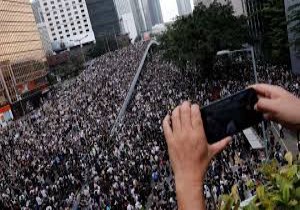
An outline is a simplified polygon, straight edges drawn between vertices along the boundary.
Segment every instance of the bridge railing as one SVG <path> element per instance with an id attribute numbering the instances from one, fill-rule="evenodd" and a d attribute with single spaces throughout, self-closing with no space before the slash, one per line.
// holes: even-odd
<path id="1" fill-rule="evenodd" d="M 122 121 L 124 114 L 129 104 L 132 97 L 137 83 L 143 68 L 146 60 L 147 56 L 154 45 L 155 46 L 159 45 L 159 43 L 157 41 L 153 40 L 151 40 L 148 45 L 145 51 L 139 66 L 134 78 L 132 82 L 129 90 L 123 103 L 122 107 L 112 128 L 110 134 L 110 136 L 112 136 L 116 133 L 119 126 Z"/>

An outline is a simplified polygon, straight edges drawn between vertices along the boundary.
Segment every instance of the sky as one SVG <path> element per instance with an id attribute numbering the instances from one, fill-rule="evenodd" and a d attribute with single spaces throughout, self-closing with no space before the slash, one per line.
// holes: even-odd
<path id="1" fill-rule="evenodd" d="M 168 22 L 174 20 L 175 17 L 178 16 L 178 11 L 177 4 L 176 0 L 160 0 L 161 8 L 164 22 Z M 194 7 L 194 1 L 192 0 L 190 0 L 192 7 L 193 9 Z"/>

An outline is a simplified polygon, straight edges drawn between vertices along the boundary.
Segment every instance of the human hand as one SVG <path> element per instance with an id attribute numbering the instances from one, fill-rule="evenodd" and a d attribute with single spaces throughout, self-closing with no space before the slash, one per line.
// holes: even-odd
<path id="1" fill-rule="evenodd" d="M 163 124 L 164 133 L 168 147 L 168 151 L 175 179 L 177 196 L 179 209 L 199 209 L 203 203 L 198 205 L 196 201 L 201 201 L 202 197 L 200 191 L 201 191 L 207 168 L 212 158 L 229 144 L 230 138 L 223 139 L 223 140 L 212 145 L 208 145 L 203 126 L 200 110 L 198 105 L 192 105 L 188 102 L 184 102 L 181 106 L 176 107 L 173 111 L 171 118 L 168 114 L 164 119 Z M 201 196 L 200 198 L 196 196 Z"/>
<path id="2" fill-rule="evenodd" d="M 280 87 L 266 84 L 257 84 L 257 85 L 250 86 L 255 89 L 259 97 L 257 104 L 255 105 L 255 109 L 263 113 L 265 119 L 275 121 L 291 129 L 300 129 L 300 100 L 295 96 L 289 92 Z"/>

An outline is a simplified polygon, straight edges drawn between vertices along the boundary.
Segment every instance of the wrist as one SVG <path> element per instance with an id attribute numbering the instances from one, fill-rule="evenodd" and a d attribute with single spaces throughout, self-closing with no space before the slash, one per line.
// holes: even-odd
<path id="1" fill-rule="evenodd" d="M 203 194 L 203 180 L 191 180 L 185 179 L 183 180 L 177 176 L 177 178 L 175 178 L 176 192 L 177 199 L 178 203 L 178 209 L 181 210 L 197 210 L 201 209 L 202 210 L 204 205 Z"/>

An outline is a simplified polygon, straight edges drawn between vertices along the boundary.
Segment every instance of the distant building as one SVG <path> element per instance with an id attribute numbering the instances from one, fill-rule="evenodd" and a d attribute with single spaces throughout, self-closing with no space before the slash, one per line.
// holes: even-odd
<path id="1" fill-rule="evenodd" d="M 179 16 L 191 14 L 189 13 L 192 13 L 192 8 L 190 0 L 176 0 L 177 2 L 177 4 Z"/>
<path id="2" fill-rule="evenodd" d="M 290 55 L 292 71 L 296 74 L 300 75 L 300 46 L 295 46 L 293 43 L 290 47 Z M 290 6 L 291 6 L 297 3 L 298 2 L 294 1 L 285 0 L 285 4 L 286 16 L 288 16 L 289 12 L 288 10 Z M 295 34 L 288 32 L 288 34 L 289 42 L 292 43 L 294 38 L 295 38 Z M 290 24 L 289 27 L 291 26 Z"/>
<path id="3" fill-rule="evenodd" d="M 162 14 L 160 2 L 159 0 L 148 0 L 150 14 L 152 25 L 153 26 L 163 23 L 163 19 Z"/>
<path id="4" fill-rule="evenodd" d="M 31 4 L 36 22 L 40 35 L 44 50 L 46 55 L 52 55 L 53 53 L 52 47 L 49 35 L 47 29 L 46 25 L 42 12 L 40 4 L 41 3 L 37 0 L 33 0 Z"/>
<path id="5" fill-rule="evenodd" d="M 90 20 L 88 11 L 87 6 L 85 0 L 39 0 L 42 10 L 43 17 L 45 21 L 46 26 L 50 39 L 52 45 L 52 49 L 56 51 L 82 45 L 88 43 L 95 42 L 95 38 L 94 34 Z"/>
<path id="6" fill-rule="evenodd" d="M 40 36 L 36 24 L 30 2 L 27 0 L 7 0 L 0 3 L 0 84 L 0 125 L 6 124 L 5 122 L 11 115 L 10 109 L 20 102 L 18 101 L 26 100 L 32 96 L 40 93 L 47 88 L 47 81 L 45 77 L 47 73 L 45 64 L 46 60 L 44 51 Z"/>
<path id="7" fill-rule="evenodd" d="M 121 28 L 121 32 L 124 34 L 128 34 L 132 42 L 138 37 L 143 37 L 143 34 L 152 30 L 153 25 L 152 21 L 156 22 L 156 20 L 160 21 L 160 17 L 157 18 L 153 16 L 157 11 L 153 10 L 153 5 L 151 2 L 150 4 L 148 0 L 115 0 L 115 2 L 120 22 Z M 151 14 L 153 18 L 152 20 L 151 18 Z"/>
<path id="8" fill-rule="evenodd" d="M 114 0 L 86 0 L 86 2 L 90 19 L 95 36 L 96 37 L 100 37 L 104 35 L 113 34 L 119 34 L 120 32 L 120 24 L 116 8 L 114 2 Z"/>

